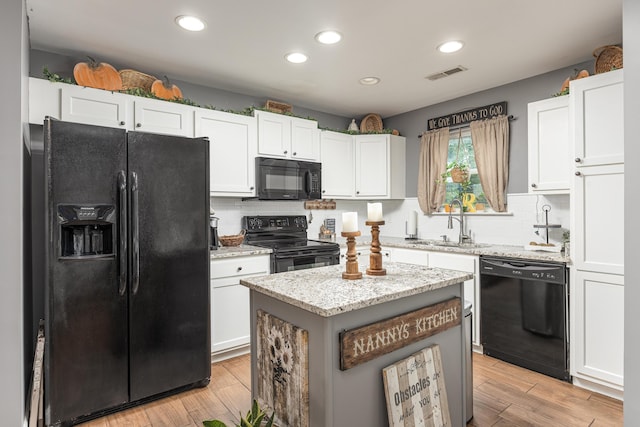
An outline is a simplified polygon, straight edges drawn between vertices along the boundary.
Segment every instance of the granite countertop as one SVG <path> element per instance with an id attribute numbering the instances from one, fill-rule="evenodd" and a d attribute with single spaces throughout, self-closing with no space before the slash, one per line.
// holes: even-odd
<path id="1" fill-rule="evenodd" d="M 532 260 L 571 263 L 571 259 L 562 253 L 525 250 L 523 246 L 478 243 L 470 246 L 438 246 L 434 244 L 428 244 L 428 242 L 435 242 L 438 240 L 430 239 L 407 240 L 403 238 L 386 236 L 380 236 L 380 243 L 382 247 L 414 249 L 430 251 L 446 252 L 473 255 L 494 256 Z M 357 242 L 357 245 L 370 245 L 371 241 L 369 236 L 361 236 Z M 346 241 L 342 238 L 341 246 L 346 248 Z"/>
<path id="2" fill-rule="evenodd" d="M 342 279 L 342 273 L 345 269 L 344 265 L 338 265 L 295 271 L 243 279 L 239 282 L 250 289 L 324 317 L 328 317 L 417 294 L 453 285 L 474 278 L 472 273 L 393 262 L 386 262 L 384 267 L 388 273 L 384 276 L 369 276 L 365 274 L 366 266 L 360 266 L 364 278 L 357 280 Z"/>
<path id="3" fill-rule="evenodd" d="M 268 254 L 272 254 L 272 249 L 268 248 L 260 247 L 249 245 L 242 244 L 234 247 L 220 247 L 216 250 L 210 250 L 210 260 L 233 257 L 242 256 L 259 255 Z"/>

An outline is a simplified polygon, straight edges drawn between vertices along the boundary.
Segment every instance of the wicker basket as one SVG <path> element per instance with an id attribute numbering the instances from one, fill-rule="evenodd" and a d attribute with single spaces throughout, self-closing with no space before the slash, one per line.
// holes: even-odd
<path id="1" fill-rule="evenodd" d="M 124 69 L 119 71 L 123 84 L 122 89 L 125 90 L 129 89 L 140 88 L 146 91 L 150 91 L 153 83 L 156 79 L 156 77 L 135 70 L 129 69 Z"/>
<path id="2" fill-rule="evenodd" d="M 595 74 L 598 74 L 614 70 L 623 68 L 623 51 L 620 47 L 612 45 L 606 45 L 598 48 L 594 50 L 593 55 L 596 58 L 595 63 Z"/>
<path id="3" fill-rule="evenodd" d="M 242 230 L 240 234 L 234 235 L 225 235 L 219 236 L 219 240 L 222 245 L 226 247 L 231 246 L 231 247 L 235 246 L 239 246 L 244 240 L 245 235 L 246 231 Z"/>
<path id="4" fill-rule="evenodd" d="M 376 114 L 369 114 L 362 119 L 360 126 L 360 132 L 364 133 L 368 132 L 377 131 L 382 131 L 383 127 L 382 119 L 381 119 L 380 115 Z"/>
<path id="5" fill-rule="evenodd" d="M 465 182 L 468 178 L 468 172 L 469 171 L 458 168 L 452 168 L 450 172 L 451 174 L 452 181 L 456 183 L 460 183 Z"/>

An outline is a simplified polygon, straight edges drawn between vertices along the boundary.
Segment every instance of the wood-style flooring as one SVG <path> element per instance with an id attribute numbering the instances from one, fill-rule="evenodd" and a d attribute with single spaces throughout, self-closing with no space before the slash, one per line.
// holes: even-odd
<path id="1" fill-rule="evenodd" d="M 473 353 L 474 397 L 474 417 L 467 426 L 542 426 L 546 427 L 583 426 L 623 426 L 622 402 L 571 385 L 481 354 Z M 82 424 L 83 427 L 201 427 L 203 420 L 220 419 L 230 427 L 235 426 L 240 412 L 244 413 L 250 408 L 250 356 L 246 355 L 212 364 L 211 383 L 205 388 L 197 389 L 107 416 Z"/>

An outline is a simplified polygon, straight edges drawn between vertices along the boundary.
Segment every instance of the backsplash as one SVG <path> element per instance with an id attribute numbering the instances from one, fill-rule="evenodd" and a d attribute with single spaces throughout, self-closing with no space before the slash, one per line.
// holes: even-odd
<path id="1" fill-rule="evenodd" d="M 549 224 L 560 224 L 561 228 L 550 229 L 550 242 L 561 242 L 562 232 L 569 229 L 569 195 L 552 195 L 548 196 L 524 194 L 508 194 L 509 214 L 465 214 L 466 228 L 470 230 L 474 241 L 484 243 L 522 245 L 532 241 L 543 242 L 546 237 L 546 230 L 534 228 L 534 224 L 544 224 L 545 218 L 542 208 L 545 204 L 550 206 Z M 238 198 L 223 198 L 213 197 L 210 205 L 220 220 L 218 224 L 219 235 L 236 234 L 240 231 L 242 217 L 248 215 L 305 215 L 309 221 L 308 238 L 318 238 L 319 230 L 325 218 L 335 218 L 336 222 L 337 240 L 341 239 L 339 233 L 342 227 L 342 212 L 358 211 L 359 228 L 365 239 L 369 232 L 365 223 L 367 216 L 367 200 L 336 200 L 336 210 L 304 210 L 304 201 L 265 201 L 251 200 L 243 201 Z M 408 198 L 403 200 L 387 200 L 382 202 L 385 225 L 381 226 L 381 241 L 384 246 L 384 236 L 405 237 L 405 223 L 411 210 L 418 211 L 418 237 L 422 239 L 440 239 L 444 233 L 452 240 L 456 240 L 459 232 L 458 222 L 454 220 L 454 229 L 447 230 L 447 214 L 441 213 L 429 216 L 421 214 L 417 198 Z"/>

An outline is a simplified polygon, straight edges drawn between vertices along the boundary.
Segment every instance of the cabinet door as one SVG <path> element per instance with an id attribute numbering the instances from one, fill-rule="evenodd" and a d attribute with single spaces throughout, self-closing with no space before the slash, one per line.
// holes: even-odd
<path id="1" fill-rule="evenodd" d="M 575 305 L 570 310 L 575 318 L 570 322 L 574 327 L 572 351 L 572 375 L 594 380 L 619 389 L 623 386 L 624 348 L 624 276 L 578 271 L 574 273 L 575 288 L 573 300 Z"/>
<path id="2" fill-rule="evenodd" d="M 290 157 L 291 141 L 291 130 L 290 117 L 278 114 L 270 113 L 262 111 L 255 111 L 258 123 L 258 154 L 271 157 Z"/>
<path id="3" fill-rule="evenodd" d="M 389 156 L 389 135 L 359 135 L 355 137 L 356 150 L 355 153 L 356 161 L 355 170 L 356 174 L 355 185 L 355 194 L 356 198 L 389 198 L 389 181 L 390 177 Z"/>
<path id="4" fill-rule="evenodd" d="M 291 158 L 306 161 L 319 161 L 320 158 L 319 147 L 320 132 L 315 121 L 296 118 L 290 118 L 291 130 Z"/>
<path id="5" fill-rule="evenodd" d="M 569 144 L 569 96 L 556 97 L 528 104 L 528 159 L 529 193 L 551 194 L 569 193 L 570 182 L 571 162 Z"/>
<path id="6" fill-rule="evenodd" d="M 624 164 L 584 167 L 578 169 L 579 175 L 574 176 L 574 185 L 573 198 L 571 202 L 574 220 L 571 235 L 571 256 L 576 269 L 616 274 L 624 274 Z"/>
<path id="7" fill-rule="evenodd" d="M 257 126 L 255 117 L 198 109 L 195 116 L 195 133 L 197 137 L 205 136 L 209 138 L 210 144 L 209 152 L 210 158 L 210 190 L 212 196 L 245 197 L 251 197 L 255 195 L 255 159 L 257 147 Z"/>
<path id="8" fill-rule="evenodd" d="M 474 345 L 481 346 L 480 333 L 480 303 L 478 275 L 479 267 L 479 258 L 476 256 L 453 254 L 438 252 L 429 252 L 429 267 L 435 267 L 455 270 L 467 272 L 474 274 L 474 278 L 464 282 L 464 299 L 472 303 L 473 322 L 472 340 Z"/>
<path id="9" fill-rule="evenodd" d="M 322 192 L 323 198 L 352 198 L 354 194 L 355 179 L 354 166 L 354 138 L 352 135 L 335 132 L 323 131 L 321 135 L 320 149 L 322 166 Z"/>
<path id="10" fill-rule="evenodd" d="M 194 133 L 194 108 L 180 104 L 150 99 L 143 99 L 135 98 L 134 106 L 135 130 L 146 132 L 151 132 L 189 137 L 193 137 Z"/>
<path id="11" fill-rule="evenodd" d="M 399 262 L 425 266 L 429 266 L 429 252 L 423 250 L 419 250 L 400 248 L 393 248 L 393 257 L 395 262 Z"/>
<path id="12" fill-rule="evenodd" d="M 617 70 L 581 79 L 575 80 L 570 83 L 571 115 L 573 122 L 571 126 L 574 131 L 575 157 L 578 166 L 585 166 L 620 163 L 624 161 L 623 82 L 623 70 Z"/>
<path id="13" fill-rule="evenodd" d="M 132 128 L 126 123 L 127 117 L 127 110 L 129 107 L 129 98 L 113 92 L 72 85 L 61 85 L 61 120 L 92 125 L 129 129 Z"/>
<path id="14" fill-rule="evenodd" d="M 29 80 L 29 123 L 34 124 L 42 125 L 46 116 L 58 119 L 61 119 L 61 115 L 60 106 L 61 108 L 60 96 L 61 88 L 63 84 L 51 82 L 47 80 L 38 78 L 30 77 Z"/>

